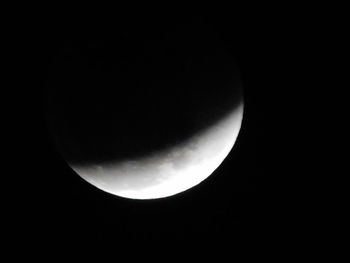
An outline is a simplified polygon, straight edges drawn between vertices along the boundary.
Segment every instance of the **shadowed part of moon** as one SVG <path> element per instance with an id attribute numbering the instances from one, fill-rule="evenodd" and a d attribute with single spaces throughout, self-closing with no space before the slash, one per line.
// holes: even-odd
<path id="1" fill-rule="evenodd" d="M 57 145 L 65 158 L 73 164 L 80 165 L 98 162 L 107 163 L 111 161 L 141 157 L 176 145 L 209 127 L 239 106 L 242 97 L 239 73 L 232 55 L 228 53 L 213 33 L 189 27 L 184 27 L 162 38 L 151 38 L 146 40 L 133 38 L 120 38 L 102 42 L 70 43 L 56 60 L 52 67 L 46 91 L 46 110 L 49 126 Z"/>

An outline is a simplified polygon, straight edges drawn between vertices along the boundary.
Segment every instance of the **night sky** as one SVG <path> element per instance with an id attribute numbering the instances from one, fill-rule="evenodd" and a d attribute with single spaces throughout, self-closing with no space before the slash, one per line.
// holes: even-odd
<path id="1" fill-rule="evenodd" d="M 263 236 L 273 232 L 277 233 L 279 226 L 284 225 L 284 215 L 280 212 L 284 204 L 278 193 L 284 189 L 271 175 L 274 162 L 270 136 L 268 132 L 270 104 L 276 98 L 271 95 L 281 85 L 277 72 L 279 55 L 278 42 L 278 31 L 271 31 L 269 23 L 233 15 L 201 15 L 173 16 L 165 15 L 110 18 L 103 27 L 100 23 L 67 22 L 63 19 L 47 19 L 45 23 L 38 24 L 28 35 L 27 41 L 31 42 L 26 50 L 31 60 L 24 65 L 31 64 L 31 76 L 18 105 L 24 114 L 17 124 L 26 129 L 23 151 L 28 166 L 17 166 L 26 197 L 20 198 L 16 207 L 18 223 L 27 231 L 26 240 L 38 239 L 44 242 L 63 242 L 75 244 L 99 240 L 125 241 L 130 243 L 159 240 L 219 240 Z M 118 56 L 121 62 L 116 65 L 127 87 L 112 93 L 107 90 L 109 106 L 113 104 L 112 96 L 127 94 L 128 99 L 135 98 L 135 107 L 148 107 L 148 100 L 160 102 L 152 111 L 158 113 L 155 124 L 163 120 L 167 127 L 177 127 L 171 120 L 186 113 L 192 99 L 202 92 L 196 85 L 197 90 L 178 88 L 175 84 L 191 77 L 172 73 L 191 66 L 191 62 L 201 60 L 200 52 L 208 52 L 206 59 L 211 60 L 211 52 L 204 49 L 198 40 L 208 36 L 200 30 L 209 30 L 223 43 L 222 47 L 229 56 L 235 57 L 241 76 L 244 93 L 244 113 L 242 126 L 234 148 L 217 170 L 206 180 L 192 189 L 171 197 L 157 200 L 141 201 L 125 199 L 105 193 L 89 184 L 72 171 L 55 147 L 46 122 L 45 91 L 49 85 L 62 85 L 67 76 L 60 72 L 52 71 L 63 57 L 76 61 L 71 72 L 76 71 L 87 87 L 92 86 L 105 76 L 103 86 L 107 87 L 115 82 L 109 67 Z M 222 101 L 223 110 L 228 109 L 227 99 L 218 87 L 218 94 L 206 88 L 201 77 L 206 75 L 201 70 L 210 72 L 210 67 L 202 69 L 198 66 L 192 71 L 196 77 L 194 83 L 202 83 L 205 108 L 217 108 L 220 103 L 213 103 L 209 98 L 213 96 Z M 194 132 L 189 128 L 178 128 L 160 138 L 158 148 L 168 143 L 174 144 L 181 134 L 185 136 Z M 82 90 L 70 93 L 70 86 L 80 85 L 76 77 L 69 77 L 75 80 L 63 89 L 77 98 Z M 158 88 L 150 91 L 133 89 L 137 85 L 144 87 L 151 83 Z M 177 50 L 166 63 L 158 52 L 170 52 Z M 204 126 L 217 118 L 214 113 L 210 120 L 200 120 L 198 128 Z M 208 78 L 206 82 L 208 87 L 223 72 L 219 70 L 212 79 Z M 173 88 L 164 90 L 167 79 L 173 79 Z M 129 154 L 139 153 L 143 155 L 146 143 Z M 183 29 L 182 39 L 172 34 L 177 29 Z M 183 107 L 174 111 L 173 106 L 182 99 Z M 159 113 L 164 106 L 167 114 L 171 114 L 172 118 L 164 120 L 165 113 Z M 97 104 L 96 119 L 110 111 L 105 109 L 99 116 Z M 164 44 L 167 40 L 171 49 L 164 51 Z M 133 124 L 135 129 L 147 124 L 147 115 L 142 126 Z M 219 78 L 218 83 L 225 85 L 226 78 Z M 209 46 L 218 42 L 212 39 L 205 44 Z M 168 97 L 168 103 L 158 100 L 162 97 Z M 156 71 L 162 72 L 163 79 L 157 77 Z M 186 46 L 186 38 L 191 39 L 190 47 Z M 84 96 L 101 98 L 92 93 Z M 152 68 L 147 67 L 147 60 L 151 61 Z M 141 78 L 135 79 L 134 72 L 138 73 Z M 71 119 L 80 119 L 67 113 Z M 117 45 L 119 49 L 113 51 L 113 45 Z M 236 79 L 226 79 L 235 84 Z M 164 136 L 171 141 L 161 141 Z M 81 140 L 88 139 L 81 133 Z M 166 68 L 159 66 L 163 61 Z M 101 156 L 89 156 L 96 159 Z M 182 64 L 177 61 L 188 61 Z"/>

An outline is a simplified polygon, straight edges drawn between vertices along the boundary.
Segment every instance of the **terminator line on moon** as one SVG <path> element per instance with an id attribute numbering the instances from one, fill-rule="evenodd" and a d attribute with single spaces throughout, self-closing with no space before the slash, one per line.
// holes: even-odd
<path id="1" fill-rule="evenodd" d="M 178 33 L 165 37 L 163 42 L 159 44 L 159 39 L 142 42 L 143 52 L 134 49 L 133 43 L 140 43 L 139 39 L 111 41 L 111 45 L 104 45 L 86 49 L 80 48 L 69 48 L 53 67 L 46 92 L 46 112 L 49 128 L 60 153 L 73 170 L 86 181 L 103 191 L 122 197 L 134 199 L 151 199 L 167 197 L 180 193 L 202 182 L 216 170 L 232 149 L 238 136 L 242 121 L 244 104 L 240 76 L 234 59 L 213 36 L 197 28 L 191 31 L 187 25 Z"/>

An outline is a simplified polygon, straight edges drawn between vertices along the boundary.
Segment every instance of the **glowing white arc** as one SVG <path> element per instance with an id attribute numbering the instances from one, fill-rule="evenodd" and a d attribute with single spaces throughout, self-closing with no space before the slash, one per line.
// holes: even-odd
<path id="1" fill-rule="evenodd" d="M 124 161 L 116 164 L 97 164 L 86 167 L 71 166 L 84 179 L 98 188 L 109 193 L 123 197 L 135 199 L 152 199 L 170 196 L 184 191 L 200 183 L 214 172 L 227 156 L 232 148 L 238 136 L 243 115 L 243 102 L 234 111 L 212 127 L 185 142 L 170 149 L 142 159 Z"/>

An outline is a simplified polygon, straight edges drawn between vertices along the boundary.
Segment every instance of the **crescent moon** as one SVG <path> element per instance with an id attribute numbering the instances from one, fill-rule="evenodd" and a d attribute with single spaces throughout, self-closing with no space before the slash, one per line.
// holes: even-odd
<path id="1" fill-rule="evenodd" d="M 49 128 L 58 149 L 71 168 L 86 181 L 103 191 L 122 197 L 134 199 L 155 199 L 174 195 L 190 189 L 210 176 L 220 165 L 232 149 L 239 133 L 243 116 L 243 90 L 238 67 L 231 51 L 218 36 L 204 25 L 181 25 L 173 32 L 168 32 L 161 38 L 151 36 L 144 39 L 119 36 L 105 41 L 103 45 L 86 42 L 65 47 L 52 65 L 45 95 L 46 115 Z"/>
<path id="2" fill-rule="evenodd" d="M 122 197 L 134 199 L 153 199 L 167 197 L 180 193 L 197 185 L 211 175 L 220 165 L 230 152 L 234 145 L 240 130 L 243 114 L 243 102 L 241 99 L 241 103 L 227 116 L 213 126 L 179 145 L 165 151 L 162 151 L 145 158 L 124 161 L 117 164 L 103 165 L 96 164 L 88 167 L 78 166 L 71 166 L 74 171 L 89 183 L 106 192 Z"/>

